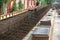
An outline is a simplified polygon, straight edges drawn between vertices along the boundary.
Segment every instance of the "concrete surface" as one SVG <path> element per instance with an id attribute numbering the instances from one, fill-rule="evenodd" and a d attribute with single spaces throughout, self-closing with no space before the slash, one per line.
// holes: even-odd
<path id="1" fill-rule="evenodd" d="M 54 21 L 55 19 L 54 24 L 53 36 L 53 40 L 60 40 L 60 15 L 58 15 L 55 11 L 56 15 L 55 13 L 55 18 Z"/>

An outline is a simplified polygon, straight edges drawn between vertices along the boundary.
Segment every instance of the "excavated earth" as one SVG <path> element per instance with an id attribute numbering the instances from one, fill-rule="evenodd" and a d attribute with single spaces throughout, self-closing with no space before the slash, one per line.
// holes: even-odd
<path id="1" fill-rule="evenodd" d="M 0 23 L 0 40 L 22 40 L 28 33 L 36 24 L 46 13 L 50 8 L 51 7 L 47 6 L 42 8 L 38 7 L 37 9 L 31 10 L 28 11 L 21 14 L 17 15 L 13 17 L 7 18 L 9 19 L 1 20 Z"/>

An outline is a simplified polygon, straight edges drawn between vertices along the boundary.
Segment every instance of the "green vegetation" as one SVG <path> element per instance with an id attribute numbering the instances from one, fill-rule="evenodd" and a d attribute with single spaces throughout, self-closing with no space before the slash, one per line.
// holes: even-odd
<path id="1" fill-rule="evenodd" d="M 2 11 L 5 15 L 7 13 L 6 9 L 7 3 L 9 0 L 0 0 L 0 13 Z M 22 9 L 24 5 L 23 5 L 21 1 L 18 3 L 18 8 L 15 1 L 14 3 L 10 10 L 12 10 L 9 12 L 18 11 L 18 9 Z"/>
<path id="2" fill-rule="evenodd" d="M 17 9 L 16 4 L 14 4 L 11 9 L 11 12 L 16 11 L 17 11 Z"/>
<path id="3" fill-rule="evenodd" d="M 4 1 L 0 0 L 0 10 L 1 12 L 3 10 L 2 5 L 3 7 L 3 2 Z"/>
<path id="4" fill-rule="evenodd" d="M 40 0 L 36 0 L 36 5 L 38 6 L 40 4 Z"/>
<path id="5" fill-rule="evenodd" d="M 3 0 L 3 3 L 7 4 L 8 0 Z"/>
<path id="6" fill-rule="evenodd" d="M 2 9 L 2 2 L 0 2 L 0 12 Z"/>
<path id="7" fill-rule="evenodd" d="M 51 4 L 51 0 L 45 0 L 47 4 Z"/>
<path id="8" fill-rule="evenodd" d="M 1 3 L 3 0 L 0 0 Z"/>
<path id="9" fill-rule="evenodd" d="M 41 3 L 42 5 L 46 5 L 47 4 L 45 0 L 41 0 Z"/>
<path id="10" fill-rule="evenodd" d="M 18 7 L 17 9 L 16 3 L 12 6 L 11 11 L 11 12 L 16 11 L 18 11 L 18 9 L 22 9 L 23 7 L 23 6 L 22 2 L 20 2 L 18 3 Z"/>
<path id="11" fill-rule="evenodd" d="M 1 6 L 0 9 L 1 12 L 3 10 Z"/>
<path id="12" fill-rule="evenodd" d="M 24 5 L 23 6 L 22 2 L 19 2 L 19 9 L 22 9 Z"/>
<path id="13" fill-rule="evenodd" d="M 51 0 L 36 0 L 36 5 L 38 6 L 40 3 L 40 1 L 43 6 L 46 5 L 51 4 Z"/>

